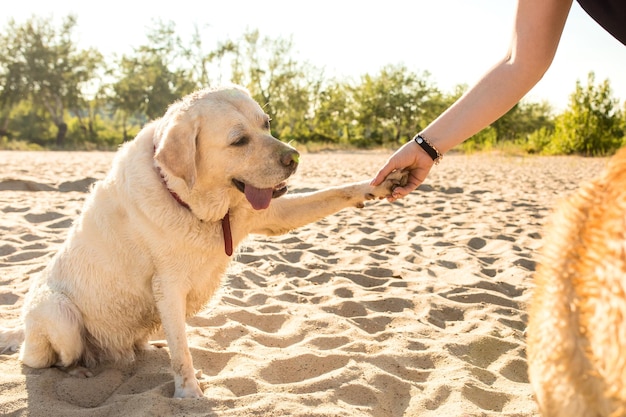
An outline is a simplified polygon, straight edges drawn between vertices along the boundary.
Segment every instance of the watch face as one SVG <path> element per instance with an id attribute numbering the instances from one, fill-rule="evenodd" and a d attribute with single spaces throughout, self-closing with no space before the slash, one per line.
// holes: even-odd
<path id="1" fill-rule="evenodd" d="M 424 140 L 420 137 L 417 137 L 417 141 L 420 145 L 423 141 Z"/>

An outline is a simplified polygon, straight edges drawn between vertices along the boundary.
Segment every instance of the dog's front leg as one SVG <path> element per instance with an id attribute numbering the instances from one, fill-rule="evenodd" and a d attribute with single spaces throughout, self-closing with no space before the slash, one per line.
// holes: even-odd
<path id="1" fill-rule="evenodd" d="M 370 180 L 325 189 L 309 193 L 287 195 L 274 201 L 267 210 L 259 215 L 259 220 L 253 233 L 259 233 L 271 235 L 282 234 L 320 219 L 347 207 L 363 207 L 365 201 L 384 198 L 391 194 L 394 187 L 405 184 L 408 174 L 401 172 L 394 172 L 387 177 L 383 183 L 375 187 L 370 185 Z"/>
<path id="2" fill-rule="evenodd" d="M 168 284 L 166 280 L 155 277 L 153 281 L 153 289 L 157 307 L 170 351 L 171 364 L 175 380 L 175 387 L 174 398 L 195 398 L 202 397 L 203 393 L 197 381 L 190 351 L 187 342 L 185 322 L 186 318 L 186 291 L 180 287 L 182 283 Z"/>

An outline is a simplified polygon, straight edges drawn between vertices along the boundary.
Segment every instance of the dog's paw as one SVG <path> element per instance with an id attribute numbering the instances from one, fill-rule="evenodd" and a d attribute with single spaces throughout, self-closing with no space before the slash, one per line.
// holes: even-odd
<path id="1" fill-rule="evenodd" d="M 151 341 L 145 344 L 143 347 L 144 350 L 153 350 L 160 349 L 168 347 L 168 344 L 166 340 L 158 340 L 154 341 Z"/>
<path id="2" fill-rule="evenodd" d="M 68 367 L 59 366 L 57 367 L 70 375 L 77 378 L 90 378 L 94 376 L 94 374 L 87 368 L 80 366 L 76 365 Z"/>
<path id="3" fill-rule="evenodd" d="M 178 389 L 177 388 L 174 394 L 174 398 L 201 398 L 203 397 L 203 393 L 198 384 L 197 386 L 197 383 L 195 387 L 189 387 Z"/>
<path id="4" fill-rule="evenodd" d="M 395 171 L 390 173 L 381 184 L 377 186 L 372 188 L 371 192 L 366 195 L 367 200 L 379 199 L 383 199 L 389 197 L 392 193 L 395 188 L 400 186 L 401 187 L 406 185 L 408 181 L 408 175 L 409 175 L 407 171 Z"/>
<path id="5" fill-rule="evenodd" d="M 178 385 L 177 383 L 175 389 L 174 398 L 200 398 L 204 396 L 204 395 L 196 378 L 195 377 L 190 380 L 186 380 L 184 384 Z"/>

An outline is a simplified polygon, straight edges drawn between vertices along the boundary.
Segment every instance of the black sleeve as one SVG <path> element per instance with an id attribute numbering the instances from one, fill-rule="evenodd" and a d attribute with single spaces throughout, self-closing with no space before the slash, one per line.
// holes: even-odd
<path id="1" fill-rule="evenodd" d="M 583 9 L 599 24 L 613 36 L 626 46 L 626 1 L 622 0 L 577 0 Z"/>

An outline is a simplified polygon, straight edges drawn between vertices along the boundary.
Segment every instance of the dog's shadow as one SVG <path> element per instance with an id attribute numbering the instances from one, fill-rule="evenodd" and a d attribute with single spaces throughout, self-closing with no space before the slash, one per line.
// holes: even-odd
<path id="1" fill-rule="evenodd" d="M 101 365 L 92 370 L 94 377 L 82 378 L 71 376 L 66 372 L 57 368 L 35 369 L 23 366 L 22 371 L 25 377 L 29 415 L 50 417 L 74 415 L 87 416 L 155 416 L 192 415 L 213 416 L 210 398 L 205 397 L 198 399 L 173 399 L 174 379 L 170 366 L 170 358 L 166 349 L 154 349 L 138 353 L 135 361 L 125 365 Z"/>

